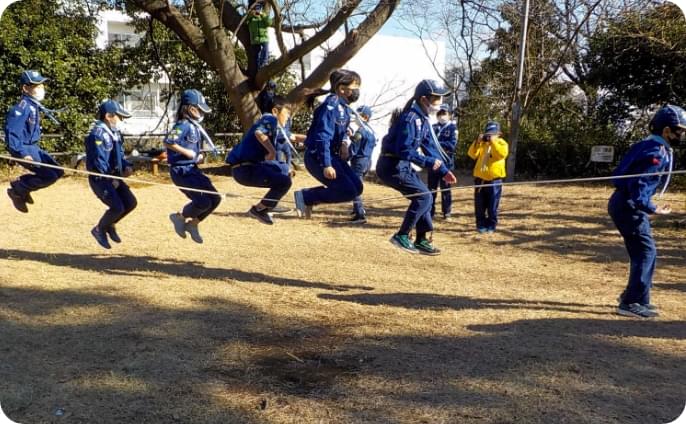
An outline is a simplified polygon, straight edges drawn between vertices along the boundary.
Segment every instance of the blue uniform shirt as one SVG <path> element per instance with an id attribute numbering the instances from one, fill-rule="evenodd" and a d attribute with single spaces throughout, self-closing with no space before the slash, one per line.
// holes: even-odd
<path id="1" fill-rule="evenodd" d="M 123 143 L 123 139 L 119 131 L 110 129 L 103 121 L 97 121 L 85 140 L 86 154 L 86 166 L 89 171 L 112 175 L 121 176 L 125 168 L 132 165 L 124 159 Z"/>
<path id="2" fill-rule="evenodd" d="M 402 160 L 409 161 L 421 167 L 431 169 L 436 159 L 444 161 L 434 144 L 430 130 L 430 123 L 428 117 L 415 102 L 409 110 L 401 114 L 382 141 L 382 152 L 394 155 Z M 437 172 L 442 176 L 446 175 L 449 171 L 444 162 Z M 425 155 L 420 154 L 418 150 L 420 146 Z"/>
<path id="3" fill-rule="evenodd" d="M 26 95 L 22 95 L 20 102 L 9 110 L 6 117 L 5 132 L 5 140 L 7 148 L 12 155 L 20 157 L 29 156 L 31 151 L 39 142 L 41 134 L 39 107 L 35 101 L 30 97 Z"/>
<path id="4" fill-rule="evenodd" d="M 372 153 L 376 143 L 376 135 L 370 130 L 362 125 L 355 133 L 352 137 L 352 142 L 349 150 L 351 159 L 360 158 L 371 158 Z"/>
<path id="5" fill-rule="evenodd" d="M 613 175 L 626 175 L 664 172 L 668 170 L 672 159 L 670 147 L 664 139 L 656 134 L 633 145 L 619 164 Z M 612 181 L 616 188 L 624 193 L 628 198 L 627 203 L 632 207 L 648 213 L 654 213 L 657 207 L 651 200 L 659 186 L 664 183 L 666 176 L 652 175 L 630 178 L 616 179 Z"/>
<path id="6" fill-rule="evenodd" d="M 176 144 L 182 147 L 194 151 L 197 157 L 201 148 L 202 135 L 196 126 L 185 118 L 177 122 L 163 142 L 168 145 Z M 169 165 L 173 166 L 178 165 L 187 165 L 194 164 L 197 160 L 188 158 L 182 154 L 167 148 L 167 158 Z"/>
<path id="7" fill-rule="evenodd" d="M 273 115 L 269 114 L 264 114 L 248 131 L 239 143 L 231 151 L 226 159 L 226 163 L 235 164 L 246 162 L 257 163 L 264 161 L 267 151 L 257 139 L 254 132 L 258 131 L 268 137 L 273 145 L 279 131 L 277 118 Z"/>
<path id="8" fill-rule="evenodd" d="M 345 137 L 350 121 L 350 112 L 344 99 L 334 94 L 329 94 L 325 100 L 314 112 L 312 124 L 308 131 L 305 143 L 308 152 L 314 153 L 318 156 L 321 166 L 326 167 L 331 167 L 331 155 L 338 154 L 342 142 Z"/>
<path id="9" fill-rule="evenodd" d="M 457 146 L 457 140 L 456 135 L 457 127 L 455 121 L 449 121 L 448 123 L 444 124 L 437 123 L 433 125 L 434 132 L 442 148 L 447 154 L 449 156 L 450 162 L 446 166 L 451 167 L 454 160 L 454 156 Z"/>

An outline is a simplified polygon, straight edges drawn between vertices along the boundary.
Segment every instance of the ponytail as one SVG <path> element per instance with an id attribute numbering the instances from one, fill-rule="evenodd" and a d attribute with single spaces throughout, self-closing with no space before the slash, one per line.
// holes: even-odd
<path id="1" fill-rule="evenodd" d="M 411 108 L 414 102 L 415 102 L 415 98 L 414 97 L 408 100 L 408 101 L 402 109 L 398 108 L 397 108 L 392 112 L 389 124 L 389 127 L 393 127 L 397 121 L 400 116 L 404 113 L 408 112 Z"/>

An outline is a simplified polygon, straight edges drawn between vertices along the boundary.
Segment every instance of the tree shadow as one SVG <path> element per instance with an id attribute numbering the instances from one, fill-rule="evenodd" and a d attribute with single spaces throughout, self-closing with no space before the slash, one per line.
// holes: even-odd
<path id="1" fill-rule="evenodd" d="M 10 260 L 24 260 L 42 262 L 51 265 L 105 273 L 114 275 L 147 276 L 141 270 L 177 277 L 199 278 L 223 281 L 231 280 L 250 283 L 262 283 L 285 286 L 338 291 L 359 290 L 373 290 L 373 287 L 361 285 L 338 285 L 321 282 L 300 280 L 253 272 L 247 272 L 231 268 L 223 268 L 209 267 L 198 261 L 184 261 L 168 258 L 161 258 L 150 256 L 106 255 L 55 253 L 48 254 L 12 249 L 0 249 L 0 256 L 5 257 Z"/>
<path id="2" fill-rule="evenodd" d="M 437 310 L 450 309 L 454 310 L 483 309 L 507 310 L 514 309 L 541 310 L 606 315 L 606 312 L 599 312 L 590 308 L 595 308 L 599 306 L 577 303 L 571 303 L 547 301 L 531 301 L 519 299 L 486 299 L 461 296 L 450 296 L 427 293 L 389 293 L 341 295 L 322 293 L 317 296 L 322 299 L 352 302 L 362 305 L 402 307 L 407 309 L 428 310 Z M 615 305 L 602 305 L 601 307 L 612 307 Z"/>

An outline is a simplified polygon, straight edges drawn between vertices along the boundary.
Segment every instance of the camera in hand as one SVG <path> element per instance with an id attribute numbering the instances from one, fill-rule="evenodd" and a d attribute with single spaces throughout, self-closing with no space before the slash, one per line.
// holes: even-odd
<path id="1" fill-rule="evenodd" d="M 487 134 L 483 136 L 483 141 L 487 142 L 491 142 L 492 138 L 492 135 L 491 134 Z"/>

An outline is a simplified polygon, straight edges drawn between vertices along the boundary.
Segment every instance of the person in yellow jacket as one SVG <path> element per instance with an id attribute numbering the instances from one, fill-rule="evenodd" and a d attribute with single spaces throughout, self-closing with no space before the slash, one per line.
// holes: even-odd
<path id="1" fill-rule="evenodd" d="M 488 187 L 477 187 L 474 194 L 476 224 L 478 233 L 491 233 L 495 231 L 498 220 L 497 214 L 502 191 L 502 180 L 506 175 L 506 160 L 508 153 L 508 143 L 501 137 L 500 124 L 494 121 L 489 121 L 486 126 L 483 133 L 471 144 L 468 150 L 468 155 L 476 161 L 473 173 L 476 185 L 488 184 Z"/>

